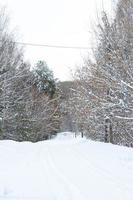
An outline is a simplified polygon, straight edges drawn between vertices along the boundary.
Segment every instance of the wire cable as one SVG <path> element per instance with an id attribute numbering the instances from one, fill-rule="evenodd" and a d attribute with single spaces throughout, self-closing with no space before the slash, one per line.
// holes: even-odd
<path id="1" fill-rule="evenodd" d="M 25 46 L 33 46 L 42 47 L 55 48 L 66 49 L 70 49 L 85 50 L 92 49 L 92 48 L 80 46 L 70 46 L 56 45 L 41 44 L 33 43 L 19 42 L 14 42 L 14 43 Z"/>

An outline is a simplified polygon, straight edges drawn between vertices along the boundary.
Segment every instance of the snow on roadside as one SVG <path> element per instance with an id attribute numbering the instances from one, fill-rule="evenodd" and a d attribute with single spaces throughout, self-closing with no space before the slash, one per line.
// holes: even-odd
<path id="1" fill-rule="evenodd" d="M 42 200 L 86 200 L 90 199 L 95 200 L 119 200 L 133 200 L 133 149 L 125 147 L 97 142 L 90 141 L 79 137 L 75 139 L 73 133 L 65 132 L 67 133 L 60 133 L 54 140 L 39 142 L 34 144 L 29 142 L 20 143 L 11 141 L 0 141 L 0 200 L 10 199 L 17 200 L 28 200 L 33 199 Z"/>

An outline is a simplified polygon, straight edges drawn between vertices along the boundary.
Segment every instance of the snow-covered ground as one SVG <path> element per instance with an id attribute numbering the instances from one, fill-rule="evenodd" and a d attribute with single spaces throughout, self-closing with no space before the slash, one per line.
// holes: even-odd
<path id="1" fill-rule="evenodd" d="M 116 146 L 114 145 L 97 142 L 89 141 L 88 140 L 79 138 L 75 139 L 71 133 L 65 133 L 60 135 L 55 139 L 34 144 L 26 142 L 20 143 L 9 141 L 0 141 L 0 200 L 4 200 L 8 199 L 15 200 L 90 200 L 133 200 L 133 149 L 129 148 Z"/>

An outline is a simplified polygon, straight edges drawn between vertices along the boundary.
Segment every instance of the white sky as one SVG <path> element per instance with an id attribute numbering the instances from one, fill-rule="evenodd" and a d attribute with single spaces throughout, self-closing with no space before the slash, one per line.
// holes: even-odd
<path id="1" fill-rule="evenodd" d="M 18 41 L 32 43 L 46 44 L 53 45 L 78 46 L 86 46 L 90 47 L 93 42 L 91 36 L 90 38 L 90 33 L 93 25 L 96 20 L 97 12 L 99 13 L 103 8 L 111 12 L 112 7 L 111 0 L 0 0 L 0 4 L 3 4 L 7 6 L 11 17 L 11 26 L 16 28 L 19 34 Z M 87 55 L 88 51 L 83 50 L 61 49 L 50 48 L 42 47 L 33 47 L 25 46 L 25 56 L 34 66 L 34 63 L 41 59 L 46 61 L 48 65 L 54 72 L 55 76 L 61 80 L 65 80 L 70 79 L 69 70 L 82 63 L 83 58 Z"/>

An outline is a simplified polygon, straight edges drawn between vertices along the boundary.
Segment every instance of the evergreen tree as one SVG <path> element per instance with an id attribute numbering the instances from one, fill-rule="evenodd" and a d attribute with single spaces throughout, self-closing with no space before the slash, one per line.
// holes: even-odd
<path id="1" fill-rule="evenodd" d="M 35 78 L 35 84 L 40 92 L 44 92 L 52 97 L 54 95 L 56 88 L 55 79 L 54 81 L 53 73 L 48 67 L 46 63 L 47 62 L 42 61 L 38 61 L 33 71 Z"/>

